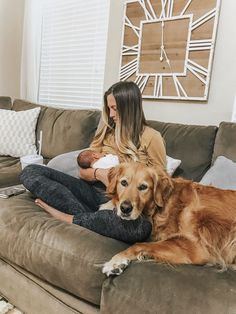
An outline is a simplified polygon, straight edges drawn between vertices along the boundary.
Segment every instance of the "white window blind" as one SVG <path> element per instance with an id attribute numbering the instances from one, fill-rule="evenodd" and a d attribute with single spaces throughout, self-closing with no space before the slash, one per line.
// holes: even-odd
<path id="1" fill-rule="evenodd" d="M 108 26 L 109 6 L 109 0 L 47 0 L 45 4 L 43 16 L 41 56 L 39 89 L 39 102 L 43 104 L 51 104 L 61 106 L 78 107 L 88 107 L 101 108 L 102 104 L 104 75 L 106 51 Z"/>

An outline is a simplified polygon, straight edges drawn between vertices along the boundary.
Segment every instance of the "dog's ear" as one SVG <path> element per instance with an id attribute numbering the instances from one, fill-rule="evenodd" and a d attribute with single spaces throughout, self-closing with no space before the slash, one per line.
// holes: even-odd
<path id="1" fill-rule="evenodd" d="M 108 180 L 109 182 L 107 187 L 106 192 L 111 195 L 114 195 L 116 188 L 116 186 L 118 175 L 120 171 L 120 166 L 116 166 L 118 167 L 114 167 L 109 170 L 108 175 Z"/>
<path id="2" fill-rule="evenodd" d="M 170 177 L 163 171 L 155 167 L 153 175 L 154 183 L 154 191 L 153 189 L 155 203 L 156 203 L 158 207 L 164 207 L 166 201 L 169 197 L 173 189 L 173 184 Z"/>

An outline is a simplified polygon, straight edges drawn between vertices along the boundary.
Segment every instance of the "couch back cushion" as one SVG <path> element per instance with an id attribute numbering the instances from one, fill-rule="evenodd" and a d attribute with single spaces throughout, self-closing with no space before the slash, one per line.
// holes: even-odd
<path id="1" fill-rule="evenodd" d="M 156 121 L 148 121 L 149 125 L 161 133 L 166 143 L 166 150 L 168 155 L 174 158 L 181 160 L 181 164 L 174 173 L 174 177 L 179 176 L 199 182 L 209 168 L 211 164 L 212 157 L 216 133 L 218 128 L 215 126 L 202 126 L 188 125 L 172 123 L 168 123 Z"/>
<path id="2" fill-rule="evenodd" d="M 0 99 L 0 109 L 4 109 L 8 110 L 6 109 L 10 110 L 12 106 L 12 101 L 10 97 L 1 96 Z"/>
<path id="3" fill-rule="evenodd" d="M 236 135 L 236 123 L 226 122 L 221 122 L 219 126 L 219 128 L 216 137 L 214 149 L 212 163 L 213 163 L 218 156 L 224 156 L 229 159 L 235 162 L 236 162 L 236 147 L 235 143 Z"/>
<path id="4" fill-rule="evenodd" d="M 95 133 L 101 114 L 100 110 L 90 110 L 82 109 L 84 110 L 59 109 L 51 107 L 47 107 L 21 100 L 14 100 L 12 109 L 16 111 L 25 110 L 37 107 L 41 107 L 41 110 L 37 126 L 37 141 L 39 138 L 40 130 L 43 130 L 42 155 L 46 158 L 52 158 L 60 154 L 88 147 Z"/>

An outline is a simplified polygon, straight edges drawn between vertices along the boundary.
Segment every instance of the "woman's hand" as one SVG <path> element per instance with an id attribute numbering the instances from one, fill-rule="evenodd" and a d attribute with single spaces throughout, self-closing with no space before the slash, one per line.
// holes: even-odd
<path id="1" fill-rule="evenodd" d="M 79 175 L 80 178 L 87 181 L 95 181 L 94 173 L 95 169 L 91 168 L 84 169 L 80 168 Z"/>
<path id="2" fill-rule="evenodd" d="M 109 169 L 100 169 L 102 168 L 95 169 L 91 168 L 85 169 L 80 168 L 80 170 L 79 177 L 87 181 L 101 181 L 106 187 L 108 184 L 108 175 Z M 96 169 L 96 179 L 94 175 Z"/>
<path id="3" fill-rule="evenodd" d="M 100 181 L 106 186 L 108 186 L 109 180 L 108 182 L 108 177 L 109 169 L 104 169 L 98 168 L 96 171 L 95 176 L 96 174 L 96 178 L 99 182 Z"/>

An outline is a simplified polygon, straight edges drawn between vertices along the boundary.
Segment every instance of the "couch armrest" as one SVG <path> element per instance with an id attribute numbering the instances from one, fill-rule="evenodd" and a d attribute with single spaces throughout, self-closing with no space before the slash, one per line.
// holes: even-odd
<path id="1" fill-rule="evenodd" d="M 0 109 L 5 109 L 10 110 L 12 106 L 12 101 L 10 97 L 2 96 L 0 98 Z"/>

